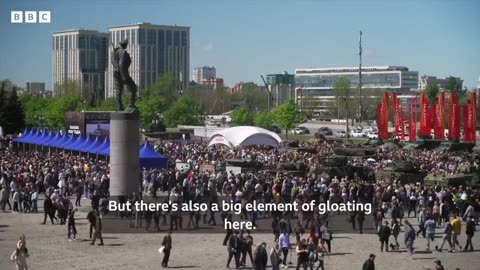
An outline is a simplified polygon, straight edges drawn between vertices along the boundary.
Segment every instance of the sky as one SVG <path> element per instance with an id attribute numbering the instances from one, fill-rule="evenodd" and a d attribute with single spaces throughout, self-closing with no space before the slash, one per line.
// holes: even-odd
<path id="1" fill-rule="evenodd" d="M 363 31 L 363 66 L 405 66 L 424 75 L 443 77 L 451 75 L 461 77 L 468 88 L 475 87 L 480 75 L 480 0 L 461 0 L 453 1 L 441 0 L 363 1 L 303 0 L 138 0 L 0 0 L 0 79 L 8 78 L 21 87 L 27 82 L 46 82 L 49 90 L 52 85 L 52 33 L 61 30 L 82 28 L 108 32 L 108 26 L 144 22 L 156 24 L 190 26 L 190 76 L 194 67 L 205 66 L 216 66 L 218 77 L 224 78 L 225 84 L 231 86 L 240 81 L 250 81 L 261 83 L 260 75 L 288 72 L 293 74 L 296 68 L 358 66 L 358 46 L 359 30 Z M 31 11 L 51 11 L 51 24 L 11 24 L 11 11 Z"/>

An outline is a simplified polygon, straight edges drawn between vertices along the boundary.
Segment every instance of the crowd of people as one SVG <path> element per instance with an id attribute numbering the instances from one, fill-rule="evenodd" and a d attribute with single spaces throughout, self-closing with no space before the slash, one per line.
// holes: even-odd
<path id="1" fill-rule="evenodd" d="M 146 196 L 171 202 L 201 202 L 209 204 L 224 200 L 245 204 L 254 201 L 280 203 L 299 203 L 351 202 L 372 203 L 374 211 L 369 215 L 361 211 L 348 213 L 348 220 L 355 231 L 362 235 L 366 219 L 372 219 L 379 236 L 380 252 L 399 250 L 399 236 L 403 226 L 405 247 L 413 256 L 414 243 L 420 234 L 426 239 L 426 249 L 430 250 L 432 241 L 437 251 L 442 251 L 445 243 L 449 243 L 449 251 L 473 251 L 472 240 L 480 214 L 480 191 L 479 187 L 441 185 L 425 186 L 420 183 L 403 184 L 391 179 L 363 179 L 357 175 L 350 178 L 333 175 L 317 174 L 311 169 L 322 165 L 325 158 L 334 154 L 335 149 L 360 147 L 337 142 L 331 143 L 312 141 L 301 145 L 303 151 L 288 149 L 281 150 L 257 147 L 245 148 L 208 147 L 200 143 L 168 143 L 155 145 L 155 149 L 170 158 L 170 167 L 162 169 L 142 169 L 138 180 L 139 192 L 125 199 L 135 201 Z M 0 152 L 0 211 L 10 210 L 14 213 L 38 213 L 38 200 L 43 198 L 44 225 L 47 222 L 65 224 L 67 228 L 67 239 L 74 241 L 77 233 L 75 222 L 76 207 L 81 207 L 81 197 L 88 198 L 92 208 L 87 217 L 90 224 L 91 245 L 97 240 L 103 245 L 102 230 L 102 216 L 107 214 L 110 182 L 108 160 L 62 152 L 27 152 L 10 147 Z M 324 258 L 331 253 L 334 238 L 328 220 L 338 213 L 296 212 L 248 212 L 243 208 L 241 218 L 255 224 L 261 219 L 270 218 L 273 237 L 273 243 L 269 253 L 265 242 L 255 244 L 250 231 L 228 230 L 223 244 L 227 247 L 227 268 L 233 259 L 236 268 L 250 264 L 255 269 L 264 269 L 269 261 L 273 268 L 287 267 L 291 263 L 292 245 L 295 249 L 297 269 L 324 269 Z M 373 156 L 353 159 L 349 163 L 367 167 L 377 172 L 392 162 L 403 160 L 415 162 L 423 172 L 447 175 L 458 174 L 465 166 L 477 170 L 480 158 L 477 154 L 461 154 L 453 155 L 443 152 L 389 148 L 377 147 Z M 222 221 L 232 219 L 233 212 L 200 211 L 184 213 L 180 211 L 120 213 L 129 218 L 135 218 L 136 226 L 143 227 L 140 220 L 145 220 L 145 229 L 150 231 L 152 219 L 155 223 L 153 230 L 160 230 L 160 226 L 165 226 L 172 231 L 188 228 L 197 229 L 201 223 L 213 226 L 217 225 L 216 215 L 220 215 Z M 253 171 L 236 174 L 223 169 L 230 158 L 260 162 L 266 168 L 277 168 L 279 164 L 290 162 L 303 162 L 309 169 L 302 176 L 264 171 Z M 161 266 L 167 266 L 172 245 L 170 233 L 164 240 L 164 260 Z M 443 230 L 444 236 L 442 245 L 433 238 L 435 230 Z M 463 224 L 467 240 L 462 249 L 458 239 Z M 28 253 L 25 248 L 19 248 L 16 257 L 24 260 Z M 371 269 L 375 256 L 371 256 L 364 265 L 364 269 Z M 416 230 L 407 218 L 418 218 L 419 226 Z M 177 169 L 176 163 L 189 163 L 189 169 Z M 203 169 L 203 165 L 213 165 L 213 170 Z M 188 220 L 188 227 L 183 226 L 183 219 Z"/>

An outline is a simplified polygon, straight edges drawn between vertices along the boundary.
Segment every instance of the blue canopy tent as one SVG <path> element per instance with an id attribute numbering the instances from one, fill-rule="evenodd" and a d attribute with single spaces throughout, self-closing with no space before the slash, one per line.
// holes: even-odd
<path id="1" fill-rule="evenodd" d="M 103 149 L 109 146 L 110 143 L 109 138 L 108 136 L 107 136 L 100 145 L 98 145 L 95 149 L 91 149 L 91 153 L 97 154 Z"/>
<path id="2" fill-rule="evenodd" d="M 90 134 L 88 134 L 81 143 L 80 141 L 79 143 L 72 147 L 72 150 L 76 151 L 80 151 L 80 152 L 85 148 L 89 146 L 93 143 L 93 140 Z"/>
<path id="3" fill-rule="evenodd" d="M 110 144 L 107 145 L 109 146 L 103 147 L 105 148 L 99 150 L 97 153 L 99 155 L 110 156 Z"/>
<path id="4" fill-rule="evenodd" d="M 32 129 L 30 129 L 26 128 L 22 133 L 20 137 L 13 139 L 14 142 L 19 142 L 17 143 L 23 142 L 23 140 L 29 136 L 30 136 L 32 131 L 34 130 Z"/>
<path id="5" fill-rule="evenodd" d="M 57 135 L 59 132 L 60 131 L 56 132 L 53 131 L 53 129 L 50 133 L 50 135 L 46 139 L 41 142 L 41 145 L 44 146 L 48 146 L 48 143 L 55 139 Z"/>
<path id="6" fill-rule="evenodd" d="M 80 149 L 81 152 L 90 153 L 95 153 L 91 151 L 95 149 L 102 143 L 102 142 L 100 138 L 100 136 L 96 136 L 96 137 L 93 143 L 88 146 L 85 148 L 83 149 L 85 150 Z"/>
<path id="7" fill-rule="evenodd" d="M 44 143 L 52 139 L 53 139 L 54 135 L 54 134 L 52 130 L 49 131 L 44 133 L 46 133 L 46 135 L 44 135 L 44 137 L 37 142 L 38 145 L 42 145 L 42 146 L 46 144 Z"/>
<path id="8" fill-rule="evenodd" d="M 40 142 L 44 140 L 48 137 L 48 133 L 47 129 L 43 129 L 40 134 L 37 131 L 37 136 L 33 137 L 29 140 L 29 143 L 37 145 L 40 145 Z"/>
<path id="9" fill-rule="evenodd" d="M 24 143 L 31 144 L 33 140 L 37 139 L 35 138 L 38 138 L 36 137 L 41 135 L 41 132 L 39 128 L 37 128 L 37 129 L 30 133 L 30 135 L 26 137 L 21 141 Z"/>
<path id="10" fill-rule="evenodd" d="M 60 130 L 59 130 L 53 138 L 49 140 L 44 142 L 44 145 L 49 147 L 56 142 L 62 139 L 63 137 L 63 136 Z"/>
<path id="11" fill-rule="evenodd" d="M 75 134 L 73 134 L 69 137 L 70 138 L 58 146 L 56 147 L 64 149 L 66 149 L 64 148 L 70 145 L 75 143 L 76 139 L 76 138 Z"/>
<path id="12" fill-rule="evenodd" d="M 66 145 L 65 145 L 64 149 L 67 150 L 74 150 L 77 146 L 85 141 L 85 139 L 81 133 L 77 138 L 74 143 Z"/>
<path id="13" fill-rule="evenodd" d="M 51 141 L 48 146 L 58 148 L 60 148 L 60 145 L 65 142 L 69 139 L 68 134 L 69 133 L 64 132 L 63 133 L 59 139 L 54 141 L 54 140 Z"/>
<path id="14" fill-rule="evenodd" d="M 150 146 L 147 140 L 146 140 L 144 144 L 139 151 L 140 165 L 141 168 L 152 169 L 168 168 L 168 158 L 164 156 L 161 155 L 153 150 Z"/>

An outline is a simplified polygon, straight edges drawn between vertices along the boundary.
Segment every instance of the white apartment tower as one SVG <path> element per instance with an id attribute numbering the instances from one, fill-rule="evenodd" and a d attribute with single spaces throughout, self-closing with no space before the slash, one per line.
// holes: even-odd
<path id="1" fill-rule="evenodd" d="M 194 68 L 193 70 L 193 74 L 192 78 L 194 82 L 201 83 L 203 79 L 204 80 L 215 79 L 216 77 L 216 68 L 214 67 L 202 66 L 204 67 Z"/>
<path id="2" fill-rule="evenodd" d="M 105 73 L 105 94 L 106 98 L 115 96 L 113 85 L 113 69 L 110 57 L 112 46 L 117 46 L 121 40 L 128 39 L 128 44 L 127 51 L 130 55 L 132 59 L 132 63 L 130 67 L 130 75 L 137 85 L 140 91 L 147 88 L 158 80 L 163 75 L 169 73 L 175 76 L 176 79 L 181 82 L 182 89 L 186 88 L 188 84 L 190 59 L 190 27 L 155 25 L 148 23 L 138 23 L 136 24 L 109 27 L 108 67 Z"/>
<path id="3" fill-rule="evenodd" d="M 106 69 L 107 61 L 107 48 L 108 34 L 90 30 L 76 29 L 78 30 L 69 30 L 54 32 L 52 42 L 53 42 L 52 67 L 54 95 L 58 85 L 65 83 L 69 79 L 79 84 L 82 90 L 81 97 L 86 98 L 99 89 L 104 89 L 104 73 Z"/>

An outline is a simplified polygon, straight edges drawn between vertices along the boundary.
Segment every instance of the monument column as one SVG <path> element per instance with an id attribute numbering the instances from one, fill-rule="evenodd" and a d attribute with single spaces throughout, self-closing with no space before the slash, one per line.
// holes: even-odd
<path id="1" fill-rule="evenodd" d="M 137 110 L 132 111 L 122 111 L 112 112 L 110 118 L 110 195 L 115 197 L 120 196 L 130 195 L 134 192 L 138 194 L 139 188 L 139 143 L 140 139 L 139 118 L 139 114 Z"/>

